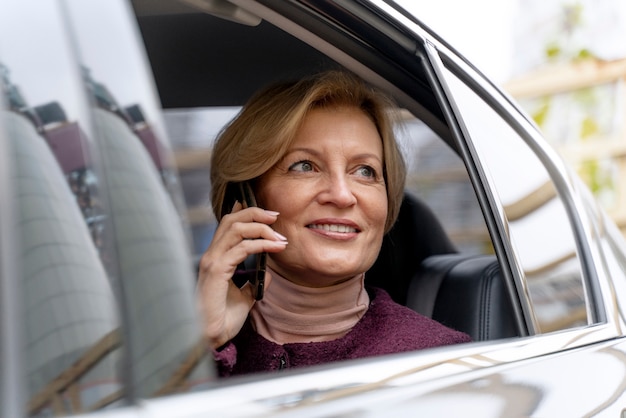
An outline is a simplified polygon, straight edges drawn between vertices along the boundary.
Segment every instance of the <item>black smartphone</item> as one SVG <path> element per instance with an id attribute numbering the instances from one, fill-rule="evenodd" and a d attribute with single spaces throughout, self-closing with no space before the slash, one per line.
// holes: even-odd
<path id="1" fill-rule="evenodd" d="M 267 256 L 267 252 L 262 252 L 255 255 L 255 272 L 250 281 L 253 288 L 253 292 L 254 296 L 257 301 L 262 299 L 264 294 L 265 278 Z M 238 186 L 240 194 L 244 207 L 256 207 L 257 205 L 253 190 L 248 182 L 239 182 Z"/>

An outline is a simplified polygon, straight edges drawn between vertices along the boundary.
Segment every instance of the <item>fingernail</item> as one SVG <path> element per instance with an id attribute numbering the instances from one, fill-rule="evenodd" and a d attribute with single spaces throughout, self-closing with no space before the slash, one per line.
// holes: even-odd
<path id="1" fill-rule="evenodd" d="M 281 240 L 283 241 L 287 241 L 287 238 L 279 233 L 275 231 L 274 232 L 275 236 Z"/>
<path id="2" fill-rule="evenodd" d="M 266 213 L 272 216 L 278 216 L 279 214 L 279 212 L 269 210 L 265 210 Z"/>

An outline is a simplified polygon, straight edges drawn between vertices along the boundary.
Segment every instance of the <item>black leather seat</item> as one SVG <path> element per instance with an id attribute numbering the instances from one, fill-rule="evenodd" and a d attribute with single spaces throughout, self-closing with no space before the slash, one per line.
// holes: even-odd
<path id="1" fill-rule="evenodd" d="M 423 260 L 432 255 L 442 254 L 457 253 L 457 249 L 447 235 L 436 216 L 426 204 L 416 197 L 408 193 L 405 193 L 397 221 L 389 232 L 385 235 L 377 261 L 366 274 L 366 281 L 368 285 L 385 289 L 396 302 L 406 306 L 408 288 L 413 278 L 417 275 Z"/>
<path id="2" fill-rule="evenodd" d="M 514 317 L 511 301 L 501 274 L 499 263 L 495 256 L 467 255 L 458 253 L 434 214 L 423 202 L 409 194 L 405 194 L 398 221 L 384 238 L 380 254 L 375 264 L 366 275 L 368 285 L 380 287 L 388 291 L 394 300 L 409 307 L 454 329 L 465 332 L 475 341 L 481 341 L 512 337 L 519 335 Z"/>
<path id="3" fill-rule="evenodd" d="M 509 295 L 502 276 L 499 263 L 495 256 L 490 255 L 480 256 L 468 256 L 460 254 L 432 256 L 423 261 L 420 271 L 408 287 L 407 306 L 450 327 L 464 332 L 470 335 L 474 341 L 484 341 L 519 336 Z"/>

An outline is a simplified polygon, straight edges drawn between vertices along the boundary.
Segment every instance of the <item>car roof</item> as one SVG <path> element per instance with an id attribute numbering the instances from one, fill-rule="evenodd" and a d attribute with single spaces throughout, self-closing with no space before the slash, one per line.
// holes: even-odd
<path id="1" fill-rule="evenodd" d="M 167 109 L 212 106 L 241 106 L 255 91 L 278 80 L 293 79 L 339 66 L 333 59 L 270 23 L 263 21 L 253 26 L 227 20 L 185 5 L 175 0 L 133 0 L 133 5 L 163 107 Z M 440 122 L 446 124 L 418 57 L 420 49 L 413 36 L 409 36 L 368 4 L 357 6 L 369 17 L 369 21 L 340 5 L 324 1 L 287 1 L 261 1 L 295 23 L 314 33 L 381 75 L 398 89 L 390 95 L 400 91 L 407 93 Z M 403 97 L 395 97 L 399 103 Z"/>

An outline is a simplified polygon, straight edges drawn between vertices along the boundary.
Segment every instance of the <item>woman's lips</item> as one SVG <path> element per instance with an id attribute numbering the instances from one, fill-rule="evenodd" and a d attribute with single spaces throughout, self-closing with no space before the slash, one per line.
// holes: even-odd
<path id="1" fill-rule="evenodd" d="M 330 224 L 326 223 L 324 224 L 311 224 L 307 225 L 307 228 L 326 231 L 328 232 L 349 233 L 356 233 L 358 232 L 357 228 L 349 225 L 343 224 Z"/>
<path id="2" fill-rule="evenodd" d="M 342 240 L 351 240 L 358 236 L 361 230 L 357 224 L 349 219 L 335 218 L 321 218 L 315 220 L 307 225 L 305 226 L 314 233 L 328 238 Z"/>

